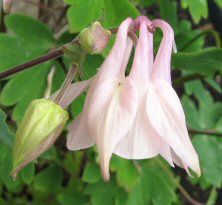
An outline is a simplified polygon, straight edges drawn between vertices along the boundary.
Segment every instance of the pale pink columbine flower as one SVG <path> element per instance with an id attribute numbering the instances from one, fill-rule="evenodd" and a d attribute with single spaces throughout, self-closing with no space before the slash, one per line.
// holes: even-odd
<path id="1" fill-rule="evenodd" d="M 3 0 L 3 9 L 5 13 L 9 13 L 10 11 L 11 4 L 13 0 Z"/>
<path id="2" fill-rule="evenodd" d="M 79 84 L 83 84 L 84 90 L 90 83 L 90 88 L 86 100 L 83 111 L 79 117 L 70 125 L 67 144 L 68 149 L 73 150 L 83 149 L 91 146 L 96 143 L 98 148 L 102 172 L 104 179 L 109 180 L 109 163 L 112 153 L 127 159 L 144 159 L 153 157 L 159 154 L 162 156 L 173 166 L 173 162 L 186 169 L 189 174 L 189 167 L 199 175 L 200 171 L 198 157 L 190 141 L 188 134 L 183 110 L 179 99 L 171 85 L 170 68 L 172 48 L 174 41 L 174 36 L 173 31 L 167 23 L 161 20 L 150 21 L 145 17 L 139 17 L 134 24 L 130 18 L 127 19 L 120 25 L 114 46 L 99 71 L 93 79 Z M 130 73 L 128 77 L 125 76 L 125 71 L 129 58 L 131 52 L 132 44 L 131 40 L 127 37 L 127 33 L 133 24 L 140 28 L 140 34 L 136 48 L 133 65 Z M 155 27 L 160 27 L 163 31 L 163 39 L 154 62 L 153 61 L 153 34 L 149 32 L 147 28 L 151 23 Z M 76 88 L 73 93 L 69 91 L 70 97 L 64 99 L 64 103 L 68 105 L 76 94 Z"/>
<path id="3" fill-rule="evenodd" d="M 131 74 L 137 83 L 137 88 L 139 103 L 136 117 L 132 127 L 124 138 L 118 145 L 114 153 L 125 158 L 132 159 L 143 159 L 153 157 L 159 154 L 165 158 L 172 166 L 174 166 L 173 162 L 179 166 L 184 167 L 189 175 L 189 167 L 198 174 L 196 175 L 200 175 L 200 170 L 198 157 L 192 145 L 188 135 L 184 113 L 179 99 L 171 84 L 171 78 L 170 69 L 172 49 L 174 44 L 174 34 L 172 28 L 165 21 L 159 20 L 152 21 L 152 26 L 161 28 L 163 32 L 163 39 L 153 64 L 153 36 L 146 28 L 145 24 L 149 25 L 151 22 L 144 17 L 140 18 L 140 37 L 136 49 L 133 66 Z"/>

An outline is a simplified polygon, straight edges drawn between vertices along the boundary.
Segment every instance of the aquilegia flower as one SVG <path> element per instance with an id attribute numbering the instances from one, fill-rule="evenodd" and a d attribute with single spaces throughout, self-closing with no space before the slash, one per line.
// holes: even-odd
<path id="1" fill-rule="evenodd" d="M 148 31 L 145 24 L 150 24 L 150 21 L 145 18 L 141 18 L 140 35 L 134 58 L 134 62 L 131 73 L 137 83 L 137 87 L 139 103 L 135 121 L 127 134 L 118 145 L 114 152 L 116 154 L 122 157 L 130 159 L 143 159 L 152 157 L 158 154 L 162 156 L 173 166 L 173 162 L 180 166 L 185 168 L 188 173 L 190 168 L 200 176 L 199 159 L 189 139 L 184 113 L 179 99 L 176 93 L 171 86 L 171 79 L 170 68 L 172 48 L 174 43 L 174 34 L 172 28 L 165 22 L 161 20 L 156 20 L 152 21 L 152 26 L 159 27 L 163 30 L 163 39 L 153 64 L 153 36 Z"/>
<path id="2" fill-rule="evenodd" d="M 150 21 L 145 17 L 139 17 L 135 22 L 128 18 L 121 24 L 118 30 L 115 43 L 110 53 L 105 60 L 97 74 L 90 80 L 86 82 L 82 82 L 82 91 L 90 86 L 85 103 L 83 111 L 77 119 L 73 121 L 69 127 L 67 146 L 69 150 L 77 150 L 87 148 L 97 143 L 103 179 L 109 180 L 109 162 L 113 153 L 127 159 L 141 159 L 150 158 L 160 154 L 173 166 L 173 162 L 180 166 L 185 168 L 188 173 L 190 168 L 200 176 L 200 171 L 198 157 L 190 141 L 187 130 L 184 113 L 179 99 L 176 93 L 171 86 L 170 67 L 172 49 L 174 41 L 174 34 L 172 29 L 166 22 L 159 20 Z M 134 27 L 139 28 L 140 32 L 139 39 L 137 44 L 132 68 L 129 76 L 125 77 L 125 71 L 130 55 L 132 47 L 132 42 L 127 36 L 128 31 Z M 154 62 L 153 61 L 153 33 L 147 29 L 151 24 L 155 27 L 160 27 L 163 31 L 163 38 Z M 67 106 L 76 95 L 79 85 L 69 89 L 69 97 L 64 99 L 63 106 Z"/>

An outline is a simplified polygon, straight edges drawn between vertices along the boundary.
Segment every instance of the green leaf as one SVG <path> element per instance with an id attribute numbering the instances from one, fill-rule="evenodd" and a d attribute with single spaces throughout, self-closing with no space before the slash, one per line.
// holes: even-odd
<path id="1" fill-rule="evenodd" d="M 215 205 L 216 203 L 217 197 L 218 199 L 218 194 L 216 189 L 214 186 L 211 191 L 208 199 L 206 205 Z"/>
<path id="2" fill-rule="evenodd" d="M 156 0 L 138 0 L 140 5 L 145 6 L 143 7 L 148 7 L 154 5 L 152 4 L 156 3 Z"/>
<path id="3" fill-rule="evenodd" d="M 21 177 L 23 181 L 27 184 L 31 184 L 32 180 L 33 180 L 35 172 L 35 167 L 33 163 L 29 164 L 21 171 Z"/>
<path id="4" fill-rule="evenodd" d="M 0 111 L 0 142 L 3 143 L 11 148 L 13 147 L 14 139 L 14 135 L 10 130 L 7 124 L 6 123 L 6 115 L 1 109 Z"/>
<path id="5" fill-rule="evenodd" d="M 57 156 L 57 154 L 55 146 L 53 145 L 50 149 L 43 153 L 41 156 L 42 159 L 51 160 L 55 160 Z"/>
<path id="6" fill-rule="evenodd" d="M 59 63 L 55 61 L 53 62 L 54 64 L 55 71 L 52 82 L 51 94 L 55 92 L 59 89 L 60 89 L 60 88 L 62 84 L 65 79 L 66 76 L 64 70 Z M 52 68 L 53 70 L 53 67 Z"/>
<path id="7" fill-rule="evenodd" d="M 15 36 L 11 36 L 4 34 L 0 33 L 0 63 L 1 61 L 0 67 L 0 71 L 3 71 L 9 69 L 9 68 L 25 62 L 41 55 L 50 49 L 49 46 L 45 47 L 44 44 L 41 44 L 41 40 L 38 44 L 39 45 L 34 45 L 33 42 L 30 42 L 25 39 Z"/>
<path id="8" fill-rule="evenodd" d="M 222 150 L 222 139 L 217 137 L 202 135 L 196 135 L 193 140 L 196 149 L 200 159 L 201 169 L 202 170 L 201 181 L 205 181 L 208 183 L 220 188 L 222 184 L 222 174 L 221 176 L 222 170 L 222 160 L 221 156 Z"/>
<path id="9" fill-rule="evenodd" d="M 115 205 L 126 205 L 127 204 L 128 194 L 124 189 L 119 189 L 117 194 L 116 195 L 115 201 Z"/>
<path id="10" fill-rule="evenodd" d="M 119 188 L 118 187 L 114 181 L 115 180 L 110 180 L 109 182 L 105 182 L 101 181 L 94 184 L 91 184 L 87 186 L 84 193 L 91 196 L 91 199 L 92 205 L 113 205 L 115 200 L 115 197 L 117 193 Z"/>
<path id="11" fill-rule="evenodd" d="M 177 48 L 178 51 L 189 52 L 193 52 L 202 51 L 204 43 L 204 35 L 200 36 L 201 37 L 195 38 L 203 31 L 196 29 L 192 29 L 192 23 L 186 20 L 183 20 L 178 23 L 178 27 L 177 27 L 174 29 L 175 33 L 175 40 Z"/>
<path id="12" fill-rule="evenodd" d="M 160 12 L 161 18 L 167 21 L 174 29 L 178 27 L 178 19 L 177 2 L 174 0 L 159 0 L 160 6 Z"/>
<path id="13" fill-rule="evenodd" d="M 7 34 L 0 34 L 0 60 L 1 64 L 0 66 L 0 70 L 4 70 L 10 67 L 24 62 L 42 54 L 50 50 L 54 45 L 53 34 L 46 25 L 35 19 L 30 17 L 19 15 L 11 15 L 6 17 L 6 25 L 8 30 L 12 31 L 15 35 Z M 43 95 L 46 84 L 46 76 L 50 67 L 52 63 L 48 62 L 35 67 L 36 68 L 20 73 L 11 79 L 4 87 L 1 94 L 0 99 L 1 103 L 5 106 L 11 106 L 16 104 L 15 108 L 12 115 L 13 119 L 18 123 L 21 119 L 28 105 L 33 99 L 42 97 Z"/>
<path id="14" fill-rule="evenodd" d="M 215 104 L 210 93 L 210 92 L 205 89 L 201 81 L 197 80 L 185 84 L 185 88 L 187 93 L 190 95 L 194 95 L 198 101 L 198 114 L 195 110 L 194 106 L 189 106 L 190 110 L 186 109 L 186 107 L 185 107 L 187 115 L 188 115 L 188 120 L 193 120 L 188 124 L 190 124 L 192 128 L 193 126 L 198 129 L 200 128 L 203 129 L 211 129 L 216 127 L 216 124 L 222 114 L 222 103 L 216 102 Z M 196 120 L 195 124 L 193 121 Z M 193 118 L 193 119 L 190 118 L 194 117 Z"/>
<path id="15" fill-rule="evenodd" d="M 64 167 L 68 173 L 69 172 L 72 176 L 79 176 L 79 173 L 82 172 L 81 167 L 82 166 L 82 162 L 84 159 L 84 154 L 86 154 L 80 151 L 78 152 L 72 152 L 66 153 L 66 157 L 64 161 L 63 160 Z M 73 163 L 74 162 L 76 163 Z"/>
<path id="16" fill-rule="evenodd" d="M 144 179 L 140 179 L 140 180 L 136 185 L 133 190 L 129 193 L 129 197 L 127 203 L 127 205 L 131 205 L 138 204 L 143 205 L 150 204 L 150 192 L 149 188 L 150 189 L 148 184 L 146 184 L 146 181 L 141 181 Z"/>
<path id="17" fill-rule="evenodd" d="M 127 190 L 129 191 L 135 184 L 138 180 L 139 178 L 139 174 L 132 160 L 120 159 L 122 158 L 117 157 L 113 157 L 111 163 L 111 170 L 116 171 L 117 176 L 117 180 L 118 184 L 122 186 Z"/>
<path id="18" fill-rule="evenodd" d="M 98 182 L 101 178 L 101 176 L 100 169 L 98 165 L 94 163 L 87 163 L 86 167 L 85 167 L 83 175 L 82 180 L 88 183 L 94 183 Z"/>
<path id="19" fill-rule="evenodd" d="M 182 2 L 181 3 L 183 8 L 189 8 L 189 10 L 193 19 L 195 23 L 199 23 L 199 21 L 200 21 L 202 17 L 207 18 L 208 16 L 208 10 L 207 1 L 205 0 L 182 0 Z"/>
<path id="20" fill-rule="evenodd" d="M 7 146 L 3 145 L 5 144 L 0 144 L 0 181 L 3 182 L 4 186 L 6 187 L 8 191 L 14 192 L 16 193 L 21 191 L 22 189 L 22 184 L 20 179 L 19 178 L 15 181 L 14 182 L 10 174 L 12 170 L 12 149 Z"/>
<path id="21" fill-rule="evenodd" d="M 222 116 L 221 116 L 217 123 L 216 128 L 218 131 L 222 133 Z"/>
<path id="22" fill-rule="evenodd" d="M 37 174 L 35 179 L 34 180 L 34 188 L 39 191 L 42 192 L 52 193 L 56 191 L 61 185 L 63 177 L 63 171 L 61 167 L 55 164 L 48 167 L 42 171 L 38 174 Z"/>
<path id="23" fill-rule="evenodd" d="M 218 5 L 219 6 L 222 8 L 222 0 L 214 0 Z"/>
<path id="24" fill-rule="evenodd" d="M 129 194 L 129 197 L 127 205 L 133 205 L 137 204 L 144 205 L 150 204 L 159 205 L 165 204 L 163 205 L 171 205 L 173 201 L 174 203 L 176 200 L 176 192 L 175 194 L 176 184 L 172 180 L 167 173 L 166 173 L 161 169 L 160 169 L 159 165 L 151 163 L 150 165 L 145 167 L 141 167 L 141 170 L 140 179 L 133 189 Z"/>
<path id="25" fill-rule="evenodd" d="M 22 38 L 25 38 L 30 41 L 41 41 L 41 43 L 39 42 L 34 42 L 34 44 L 42 44 L 40 43 L 44 44 L 42 45 L 49 44 L 50 47 L 52 45 L 54 41 L 52 32 L 47 25 L 42 23 L 42 22 L 35 19 L 29 16 L 26 16 L 18 14 L 13 14 L 15 15 L 10 15 L 6 16 L 5 21 L 6 27 L 13 32 L 18 36 Z"/>
<path id="26" fill-rule="evenodd" d="M 0 204 L 2 205 L 6 205 L 6 203 L 1 197 L 0 199 Z"/>
<path id="27" fill-rule="evenodd" d="M 33 18 L 21 15 L 10 15 L 6 17 L 6 23 L 7 29 L 11 31 L 11 32 L 15 34 L 6 34 L 0 33 L 0 60 L 1 64 L 0 67 L 0 71 L 4 70 L 8 68 L 24 62 L 40 55 L 44 53 L 54 47 L 53 34 L 46 25 L 38 21 Z"/>
<path id="28" fill-rule="evenodd" d="M 76 98 L 72 104 L 71 105 L 71 112 L 75 118 L 82 112 L 83 108 L 86 95 L 85 93 Z"/>
<path id="29" fill-rule="evenodd" d="M 195 129 L 200 130 L 201 128 L 199 121 L 199 113 L 196 106 L 195 105 L 195 104 L 188 96 L 184 95 L 182 99 L 184 111 L 185 111 L 186 121 L 189 128 L 191 128 Z"/>
<path id="30" fill-rule="evenodd" d="M 216 91 L 220 94 L 222 94 L 222 88 L 220 84 L 218 83 L 220 82 L 218 82 L 211 77 L 206 78 L 204 80 Z"/>
<path id="31" fill-rule="evenodd" d="M 102 56 L 98 55 L 96 56 L 88 55 L 86 58 L 85 63 L 84 61 L 83 67 L 84 69 L 83 70 L 84 74 L 83 79 L 86 80 L 90 78 L 95 75 L 102 64 L 104 59 Z"/>
<path id="32" fill-rule="evenodd" d="M 111 1 L 115 11 L 115 25 L 109 25 L 112 26 L 119 26 L 120 23 L 126 18 L 130 16 L 130 17 L 135 18 L 139 16 L 140 14 L 139 10 L 129 1 L 127 0 L 113 0 Z M 105 1 L 107 0 L 103 0 Z"/>
<path id="33" fill-rule="evenodd" d="M 78 0 L 73 0 L 68 2 L 72 5 L 69 9 L 67 14 L 70 28 L 70 31 L 74 33 L 77 32 L 81 31 L 84 28 L 88 26 L 94 21 L 96 21 L 101 15 L 102 14 L 103 0 L 90 0 L 86 1 Z"/>
<path id="34" fill-rule="evenodd" d="M 222 71 L 222 63 L 221 59 L 222 53 L 222 49 L 218 48 L 209 48 L 211 49 L 206 49 L 202 51 L 198 52 L 188 53 L 183 53 L 181 52 L 173 55 L 172 63 L 174 67 L 175 67 L 182 70 L 189 71 L 196 73 L 208 75 L 212 74 L 216 71 Z"/>
<path id="35" fill-rule="evenodd" d="M 68 11 L 67 16 L 68 14 L 69 27 L 71 32 L 75 33 L 80 31 L 84 28 L 88 26 L 94 21 L 99 19 L 102 15 L 102 10 L 104 10 L 104 20 L 103 24 L 107 27 L 111 27 L 118 26 L 123 20 L 129 16 L 133 17 L 133 18 L 137 17 L 140 13 L 139 12 L 136 8 L 130 1 L 126 0 L 91 0 L 87 1 L 77 0 L 66 0 L 66 3 L 70 4 L 71 6 Z"/>
<path id="36" fill-rule="evenodd" d="M 73 190 L 69 190 L 63 193 L 60 193 L 57 197 L 58 202 L 62 205 L 75 205 L 73 204 L 80 205 L 88 205 L 88 200 L 86 196 L 84 196 L 81 192 L 71 189 Z"/>
<path id="37" fill-rule="evenodd" d="M 200 80 L 194 80 L 196 81 L 192 81 L 185 84 L 185 89 L 187 94 L 190 95 L 194 94 L 198 100 L 201 106 L 205 107 L 213 104 L 213 99 L 209 92 L 210 91 L 207 91 L 204 87 L 204 86 Z"/>
<path id="38" fill-rule="evenodd" d="M 34 69 L 28 70 L 21 73 L 20 73 L 9 81 L 5 86 L 2 91 L 0 98 L 0 102 L 5 106 L 11 106 L 16 104 L 15 108 L 14 108 L 12 116 L 14 120 L 18 123 L 20 122 L 28 105 L 33 99 L 42 98 L 44 93 L 44 90 L 46 86 L 46 80 L 48 71 L 51 66 L 51 65 L 50 61 L 49 63 L 45 63 L 40 65 Z"/>
<path id="39" fill-rule="evenodd" d="M 49 66 L 48 63 L 46 66 L 42 66 L 35 69 L 30 70 L 26 71 L 23 72 L 11 79 L 7 85 L 3 88 L 1 96 L 1 103 L 5 106 L 11 106 L 17 103 L 31 94 L 32 95 L 36 95 L 37 92 L 38 94 L 39 87 L 42 88 L 39 85 L 39 81 L 43 79 L 43 83 L 45 81 L 44 78 Z"/>

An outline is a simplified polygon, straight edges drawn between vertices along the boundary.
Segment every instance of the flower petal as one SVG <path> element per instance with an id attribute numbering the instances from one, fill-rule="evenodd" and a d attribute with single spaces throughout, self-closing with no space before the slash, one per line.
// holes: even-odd
<path id="1" fill-rule="evenodd" d="M 145 104 L 146 102 L 146 89 L 144 89 L 144 93 L 139 97 L 139 102 L 137 111 L 136 116 L 130 129 L 123 139 L 120 142 L 115 149 L 114 153 L 119 156 L 128 159 L 141 159 L 150 158 L 155 156 L 159 154 L 160 140 L 160 138 L 155 131 L 148 120 L 149 120 L 147 117 Z"/>
<path id="2" fill-rule="evenodd" d="M 172 50 L 174 42 L 174 34 L 173 30 L 168 23 L 162 20 L 157 19 L 152 21 L 154 27 L 158 27 L 162 29 L 163 33 L 163 38 L 157 53 L 152 70 L 152 79 L 160 79 L 165 80 L 171 84 L 171 58 Z"/>
<path id="3" fill-rule="evenodd" d="M 121 68 L 124 69 L 125 69 L 129 61 L 129 57 L 130 58 L 133 46 L 133 43 L 131 39 L 129 38 L 127 38 L 126 47 L 123 60 L 122 61 Z"/>
<path id="4" fill-rule="evenodd" d="M 131 40 L 129 41 L 128 37 L 127 37 L 130 26 L 133 21 L 131 18 L 127 18 L 127 19 L 123 21 L 119 27 L 118 31 L 116 35 L 116 39 L 114 45 L 111 50 L 109 54 L 106 58 L 102 65 L 98 75 L 103 79 L 109 78 L 111 76 L 120 77 L 124 77 L 125 69 L 126 64 L 127 66 L 128 60 L 125 56 L 126 56 L 126 50 L 129 54 L 128 49 L 130 48 L 126 48 Z"/>
<path id="5" fill-rule="evenodd" d="M 153 34 L 149 33 L 147 29 L 147 23 L 146 21 L 142 21 L 140 27 L 140 33 L 138 42 L 136 48 L 134 59 L 130 75 L 135 81 L 137 83 L 143 84 L 144 82 L 149 80 L 149 73 L 152 67 L 153 61 Z M 149 56 L 150 58 L 147 57 Z M 139 87 L 141 86 L 140 84 Z"/>
<path id="6" fill-rule="evenodd" d="M 179 102 L 178 97 L 175 92 L 169 84 L 164 81 L 157 80 L 152 84 L 154 85 L 150 84 L 150 88 L 148 94 L 147 101 L 147 105 L 146 107 L 149 118 L 152 125 L 161 138 L 171 146 L 173 150 L 179 158 L 183 161 L 184 165 L 188 166 L 199 175 L 200 173 L 199 162 L 198 157 L 193 147 L 189 138 L 185 120 L 181 114 L 181 113 L 177 111 L 182 109 L 174 106 L 178 106 Z M 168 96 L 166 96 L 166 93 L 172 93 Z"/>
<path id="7" fill-rule="evenodd" d="M 137 87 L 137 95 L 139 100 L 138 105 L 138 109 L 132 126 L 127 134 L 121 141 L 115 149 L 114 153 L 122 157 L 129 159 L 139 159 L 150 158 L 155 156 L 159 153 L 160 139 L 155 132 L 150 123 L 147 117 L 145 108 L 146 102 L 146 97 L 148 88 L 149 74 L 149 69 L 151 69 L 153 58 L 153 35 L 147 31 L 147 18 L 143 17 L 138 20 L 140 24 L 140 33 L 138 42 L 136 48 L 132 69 L 130 73 L 130 77 L 135 83 Z M 149 55 L 150 59 L 146 56 Z"/>
<path id="8" fill-rule="evenodd" d="M 173 150 L 172 148 L 171 151 L 171 155 L 174 163 L 178 166 L 182 168 L 184 168 L 183 162 L 181 160 L 176 154 Z"/>
<path id="9" fill-rule="evenodd" d="M 120 141 L 126 134 L 130 128 L 135 117 L 136 112 L 137 108 L 137 96 L 135 90 L 135 86 L 130 78 L 126 78 L 123 84 L 119 84 L 119 80 L 115 78 L 111 78 L 103 81 L 96 90 L 97 95 L 96 95 L 89 99 L 90 105 L 87 110 L 88 115 L 87 119 L 88 125 L 92 134 L 95 138 L 98 146 L 101 167 L 103 176 L 105 180 L 109 180 L 109 162 L 112 154 L 115 148 Z"/>
<path id="10" fill-rule="evenodd" d="M 159 151 L 161 156 L 173 167 L 175 167 L 173 161 L 174 163 L 173 159 L 170 146 L 161 138 L 161 142 L 160 145 L 161 143 L 160 147 L 160 151 Z"/>
<path id="11" fill-rule="evenodd" d="M 173 107 L 174 111 L 176 112 L 178 116 L 185 121 L 185 116 L 182 105 L 181 104 L 180 100 L 177 95 L 177 94 L 170 84 L 165 81 L 159 80 L 155 80 L 154 82 L 156 90 L 158 90 L 159 94 L 164 98 L 171 107 Z"/>
<path id="12" fill-rule="evenodd" d="M 93 146 L 95 143 L 95 141 L 92 136 L 88 128 L 87 129 L 86 121 L 82 115 L 81 113 L 69 126 L 68 129 L 69 130 L 67 140 L 67 148 L 70 150 L 79 150 L 87 148 Z"/>

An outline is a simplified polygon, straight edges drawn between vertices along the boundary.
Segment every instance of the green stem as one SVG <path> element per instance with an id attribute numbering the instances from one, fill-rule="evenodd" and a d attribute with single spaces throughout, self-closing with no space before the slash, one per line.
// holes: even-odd
<path id="1" fill-rule="evenodd" d="M 206 76 L 199 74 L 191 74 L 193 75 L 183 76 L 179 78 L 174 79 L 173 82 L 173 86 L 178 87 L 182 85 L 187 82 L 199 79 L 202 79 Z"/>
<path id="2" fill-rule="evenodd" d="M 199 34 L 190 41 L 179 50 L 182 51 L 189 47 L 191 45 L 197 40 L 201 37 L 211 34 L 214 37 L 216 46 L 220 48 L 221 46 L 221 42 L 220 37 L 218 33 L 218 32 L 213 29 L 209 29 L 209 30 L 204 31 Z"/>
<path id="3" fill-rule="evenodd" d="M 12 68 L 7 69 L 7 70 L 0 73 L 0 79 L 5 78 L 9 76 L 22 71 L 29 68 L 42 63 L 59 57 L 63 55 L 63 51 L 62 47 L 60 47 L 46 54 L 29 61 L 26 62 L 22 64 L 16 66 Z"/>
<path id="4" fill-rule="evenodd" d="M 57 95 L 53 101 L 58 104 L 60 104 L 71 83 L 74 78 L 75 75 L 77 70 L 77 65 L 75 64 L 73 64 L 70 68 L 65 80 L 62 85 Z"/>
<path id="5" fill-rule="evenodd" d="M 202 131 L 191 129 L 189 129 L 189 133 L 192 134 L 193 134 L 208 135 L 222 137 L 222 133 L 217 132 L 213 130 L 206 130 Z"/>
<path id="6" fill-rule="evenodd" d="M 210 193 L 209 197 L 206 203 L 206 205 L 212 205 L 216 204 L 217 197 L 218 195 L 216 187 L 213 186 Z"/>

